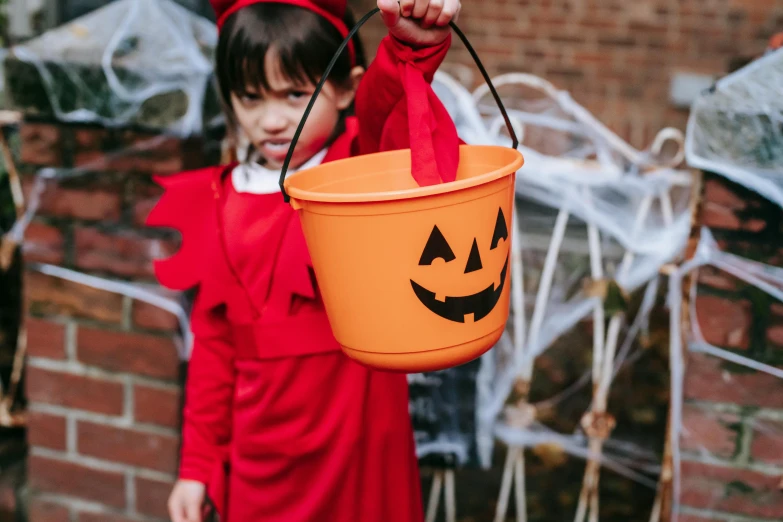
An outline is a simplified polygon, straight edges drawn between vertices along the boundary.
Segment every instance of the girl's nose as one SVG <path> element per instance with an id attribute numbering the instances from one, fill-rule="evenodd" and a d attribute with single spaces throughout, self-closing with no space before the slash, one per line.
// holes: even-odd
<path id="1" fill-rule="evenodd" d="M 260 124 L 263 131 L 268 134 L 272 134 L 281 132 L 285 130 L 287 126 L 287 121 L 284 114 L 280 111 L 273 108 L 267 108 L 261 116 L 261 120 Z"/>

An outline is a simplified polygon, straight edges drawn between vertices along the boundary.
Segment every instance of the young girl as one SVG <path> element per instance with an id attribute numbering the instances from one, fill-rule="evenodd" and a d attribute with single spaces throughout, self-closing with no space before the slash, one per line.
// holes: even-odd
<path id="1" fill-rule="evenodd" d="M 157 178 L 166 192 L 148 219 L 148 225 L 174 227 L 182 234 L 182 247 L 174 257 L 155 263 L 160 284 L 176 290 L 197 289 L 191 320 L 194 342 L 187 381 L 179 478 L 168 501 L 173 522 L 200 522 L 206 497 L 214 504 L 222 522 L 410 522 L 423 520 L 418 469 L 408 410 L 406 375 L 371 370 L 344 356 L 329 327 L 297 215 L 279 192 L 278 177 L 291 141 L 317 83 L 353 23 L 343 0 L 213 0 L 220 30 L 215 72 L 238 148 L 239 163 Z M 408 114 L 425 119 L 433 140 L 454 137 L 453 124 L 428 85 L 450 46 L 451 34 L 447 24 L 457 16 L 460 0 L 377 0 L 388 32 L 366 74 L 360 43 L 355 39 L 340 57 L 315 104 L 293 154 L 291 171 L 323 162 L 410 145 Z M 457 154 L 456 142 L 444 155 Z"/>

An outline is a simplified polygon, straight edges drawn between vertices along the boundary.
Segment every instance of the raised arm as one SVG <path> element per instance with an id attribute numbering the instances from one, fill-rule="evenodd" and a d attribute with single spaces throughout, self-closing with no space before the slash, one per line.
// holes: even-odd
<path id="1" fill-rule="evenodd" d="M 420 73 L 423 80 L 428 85 L 447 54 L 451 41 L 451 35 L 447 35 L 441 43 L 416 49 L 389 34 L 381 42 L 375 58 L 369 67 L 359 87 L 356 98 L 356 114 L 360 127 L 359 144 L 361 154 L 409 147 L 409 130 L 407 118 L 395 122 L 391 117 L 395 110 L 403 116 L 407 116 L 406 106 L 400 104 L 406 104 L 406 81 L 409 75 L 405 71 L 409 67 Z M 382 138 L 386 138 L 387 142 L 381 145 Z M 398 127 L 390 128 L 389 123 Z"/>
<path id="2" fill-rule="evenodd" d="M 445 57 L 452 40 L 449 24 L 455 18 L 460 6 L 459 0 L 400 0 L 378 0 L 378 4 L 389 33 L 381 42 L 375 59 L 368 69 L 360 85 L 356 99 L 356 115 L 359 123 L 358 154 L 410 148 L 412 175 L 421 187 L 455 180 L 459 153 L 459 140 L 454 123 L 447 111 L 432 89 L 431 84 L 435 73 Z"/>

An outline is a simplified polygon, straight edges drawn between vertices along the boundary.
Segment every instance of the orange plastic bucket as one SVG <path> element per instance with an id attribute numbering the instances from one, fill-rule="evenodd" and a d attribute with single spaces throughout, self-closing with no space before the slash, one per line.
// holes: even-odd
<path id="1" fill-rule="evenodd" d="M 333 333 L 347 355 L 368 366 L 411 373 L 453 367 L 480 356 L 497 342 L 505 328 L 509 311 L 509 266 L 515 171 L 524 163 L 520 152 L 500 146 L 461 146 L 457 182 L 419 188 L 410 174 L 410 150 L 380 153 L 327 163 L 292 175 L 285 182 L 293 207 L 300 210 L 300 219 Z"/>
<path id="2" fill-rule="evenodd" d="M 298 134 L 294 139 L 281 175 L 282 192 L 298 212 L 332 331 L 347 355 L 367 366 L 393 371 L 420 372 L 456 366 L 477 358 L 497 343 L 506 326 L 509 312 L 511 235 L 515 174 L 523 163 L 510 122 L 490 81 L 490 87 L 506 119 L 515 147 L 461 145 L 456 181 L 420 187 L 411 175 L 411 150 L 402 150 L 372 154 L 331 162 L 297 172 L 286 179 L 285 174 Z M 325 79 L 325 74 L 311 101 L 311 107 Z M 452 25 L 474 55 L 462 33 Z M 477 58 L 478 65 L 488 82 L 489 78 Z M 351 34 L 370 16 L 370 12 L 354 29 Z"/>

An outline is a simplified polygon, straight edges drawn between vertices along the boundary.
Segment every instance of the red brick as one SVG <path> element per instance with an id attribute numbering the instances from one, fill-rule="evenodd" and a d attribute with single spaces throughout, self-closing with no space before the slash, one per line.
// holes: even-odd
<path id="1" fill-rule="evenodd" d="M 738 230 L 742 229 L 742 220 L 736 215 L 734 210 L 708 201 L 702 206 L 700 223 L 707 227 L 717 229 Z"/>
<path id="2" fill-rule="evenodd" d="M 77 522 L 138 522 L 139 519 L 127 517 L 119 514 L 102 512 L 103 513 L 82 512 L 78 514 Z"/>
<path id="3" fill-rule="evenodd" d="M 97 320 L 99 321 L 119 324 L 122 319 L 122 296 L 69 281 L 35 272 L 27 272 L 25 278 L 25 296 L 32 312 L 41 315 L 63 315 Z"/>
<path id="4" fill-rule="evenodd" d="M 645 20 L 634 20 L 629 23 L 630 34 L 646 36 L 653 35 L 665 35 L 669 29 L 665 24 L 661 24 L 657 25 L 650 20 L 650 18 L 645 18 Z"/>
<path id="5" fill-rule="evenodd" d="M 658 53 L 651 53 L 649 54 L 637 55 L 631 54 L 622 60 L 623 66 L 633 65 L 648 70 L 662 67 L 666 63 L 665 58 Z M 631 92 L 634 90 L 644 90 L 645 85 L 630 85 L 623 88 L 623 92 Z"/>
<path id="6" fill-rule="evenodd" d="M 744 285 L 746 284 L 733 276 L 715 267 L 707 265 L 699 268 L 698 271 L 698 283 L 713 288 L 722 290 L 733 291 L 738 289 L 740 285 Z"/>
<path id="7" fill-rule="evenodd" d="M 12 484 L 7 484 L 2 487 L 2 491 L 0 494 L 0 508 L 3 514 L 15 513 L 21 507 L 17 495 L 17 487 Z"/>
<path id="8" fill-rule="evenodd" d="M 34 498 L 30 502 L 28 510 L 28 522 L 70 522 L 70 517 L 68 508 L 64 506 Z"/>
<path id="9" fill-rule="evenodd" d="M 167 502 L 173 486 L 172 482 L 152 480 L 136 477 L 136 495 L 137 503 L 136 508 L 138 512 L 157 517 L 168 519 L 168 515 Z"/>
<path id="10" fill-rule="evenodd" d="M 612 62 L 612 56 L 606 53 L 591 52 L 583 51 L 578 51 L 574 53 L 574 61 L 577 65 L 590 64 L 596 64 L 606 66 L 610 65 Z"/>
<path id="11" fill-rule="evenodd" d="M 707 518 L 701 517 L 702 516 L 680 514 L 678 517 L 678 522 L 728 522 L 728 518 L 718 517 L 715 515 L 711 515 Z"/>
<path id="12" fill-rule="evenodd" d="M 763 231 L 767 228 L 768 224 L 764 219 L 754 218 L 747 218 L 743 220 L 742 230 L 755 233 L 759 233 Z"/>
<path id="13" fill-rule="evenodd" d="M 105 147 L 109 135 L 107 130 L 99 127 L 86 127 L 82 128 L 74 129 L 74 143 L 77 151 L 86 150 L 100 150 Z"/>
<path id="14" fill-rule="evenodd" d="M 553 16 L 550 12 L 545 15 L 532 15 L 529 19 L 530 23 L 535 27 L 539 27 L 543 26 L 550 27 L 563 27 L 567 26 L 569 21 L 566 16 Z M 486 24 L 481 22 L 483 20 L 476 20 L 474 23 L 474 28 L 478 29 L 479 28 L 487 30 Z"/>
<path id="15" fill-rule="evenodd" d="M 15 485 L 8 483 L 0 485 L 0 514 L 14 513 L 17 509 L 17 504 L 18 504 Z"/>
<path id="16" fill-rule="evenodd" d="M 702 451 L 706 450 L 715 457 L 729 458 L 733 456 L 737 450 L 739 417 L 737 415 L 721 413 L 706 410 L 690 405 L 685 405 L 683 412 L 683 431 L 681 447 L 686 450 Z"/>
<path id="17" fill-rule="evenodd" d="M 181 147 L 182 141 L 177 137 L 158 134 L 153 134 L 139 133 L 132 131 L 123 131 L 119 138 L 125 147 L 133 148 L 135 151 L 142 152 L 153 153 L 162 156 L 170 156 L 178 154 Z"/>
<path id="18" fill-rule="evenodd" d="M 23 123 L 20 128 L 20 135 L 21 145 L 20 158 L 22 163 L 33 165 L 52 166 L 56 167 L 62 165 L 62 157 L 61 134 L 60 130 L 57 126 L 48 124 L 28 123 Z"/>
<path id="19" fill-rule="evenodd" d="M 751 451 L 752 459 L 774 465 L 783 465 L 783 423 L 760 419 L 756 419 L 753 424 L 753 435 Z"/>
<path id="20" fill-rule="evenodd" d="M 135 333 L 93 329 L 81 326 L 78 331 L 77 342 L 77 352 L 79 360 L 87 364 L 98 366 L 113 371 L 126 372 L 158 378 L 175 380 L 178 374 L 179 359 L 174 342 L 169 338 Z"/>
<path id="21" fill-rule="evenodd" d="M 158 154 L 150 156 L 145 154 L 141 154 L 129 159 L 128 164 L 133 166 L 134 170 L 154 174 L 170 174 L 180 172 L 185 168 L 184 159 L 181 152 L 173 155 L 163 154 Z"/>
<path id="22" fill-rule="evenodd" d="M 135 326 L 144 329 L 168 331 L 170 332 L 177 331 L 179 327 L 179 323 L 177 316 L 154 305 L 141 301 L 133 301 L 132 320 Z"/>
<path id="23" fill-rule="evenodd" d="M 66 218 L 71 218 L 90 221 L 115 222 L 120 219 L 122 199 L 121 193 L 118 188 L 110 189 L 105 187 L 69 188 L 49 182 L 40 197 L 39 215 Z M 28 180 L 23 186 L 29 198 L 31 184 Z"/>
<path id="24" fill-rule="evenodd" d="M 74 155 L 74 166 L 86 171 L 92 171 L 90 172 L 100 171 L 117 170 L 111 168 L 113 166 L 107 157 L 107 153 L 100 150 L 83 150 L 81 151 L 76 151 Z"/>
<path id="25" fill-rule="evenodd" d="M 610 47 L 625 48 L 638 46 L 637 40 L 632 36 L 621 36 L 607 35 L 605 36 L 601 36 L 597 39 L 598 45 L 603 48 Z"/>
<path id="26" fill-rule="evenodd" d="M 28 316 L 25 321 L 25 325 L 27 338 L 27 350 L 29 355 L 54 359 L 65 359 L 65 326 L 61 324 L 56 323 L 42 319 L 33 318 Z"/>
<path id="27" fill-rule="evenodd" d="M 32 221 L 26 229 L 24 236 L 24 251 L 25 259 L 29 262 L 38 262 L 52 264 L 62 264 L 64 257 L 64 238 L 62 232 L 56 227 L 45 224 L 38 221 Z"/>
<path id="28" fill-rule="evenodd" d="M 27 437 L 28 443 L 32 446 L 39 446 L 62 451 L 66 451 L 66 421 L 65 417 L 57 415 L 52 415 L 40 412 L 32 411 L 27 413 Z"/>
<path id="29" fill-rule="evenodd" d="M 696 315 L 701 330 L 707 342 L 714 345 L 728 348 L 745 349 L 749 348 L 749 332 L 751 321 L 750 305 L 747 301 L 741 300 L 735 301 L 715 296 L 701 294 L 696 297 Z"/>
<path id="30" fill-rule="evenodd" d="M 140 227 L 145 225 L 147 217 L 159 200 L 163 193 L 162 188 L 157 185 L 151 186 L 144 186 L 137 189 L 134 199 L 135 204 L 134 209 L 134 224 Z"/>
<path id="31" fill-rule="evenodd" d="M 89 422 L 79 422 L 77 426 L 78 450 L 80 454 L 107 460 L 174 474 L 177 467 L 178 437 L 147 433 L 140 431 L 120 428 Z"/>
<path id="32" fill-rule="evenodd" d="M 76 153 L 74 160 L 75 165 L 93 171 L 110 171 L 156 173 L 173 173 L 183 170 L 183 158 L 180 149 L 180 140 L 173 137 L 160 135 L 136 135 L 132 133 L 126 133 L 127 137 L 121 138 L 123 144 L 112 150 L 86 149 Z"/>
<path id="33" fill-rule="evenodd" d="M 51 371 L 28 366 L 26 382 L 28 400 L 32 402 L 45 403 L 110 415 L 121 415 L 123 410 L 123 386 L 119 383 L 83 376 Z"/>
<path id="34" fill-rule="evenodd" d="M 137 422 L 155 424 L 168 427 L 176 428 L 179 424 L 179 417 L 181 392 L 177 389 L 173 389 L 157 388 L 139 384 L 134 385 L 134 417 Z"/>
<path id="35" fill-rule="evenodd" d="M 771 304 L 772 321 L 767 331 L 767 339 L 772 343 L 783 347 L 783 303 L 776 303 Z"/>
<path id="36" fill-rule="evenodd" d="M 155 238 L 147 238 L 133 231 L 124 231 L 113 234 L 104 233 L 92 228 L 77 228 L 75 234 L 76 264 L 81 270 L 98 270 L 126 276 L 140 276 L 153 277 L 154 273 L 152 263 L 154 259 L 167 257 L 176 251 L 176 246 L 170 242 Z"/>
<path id="37" fill-rule="evenodd" d="M 774 408 L 783 408 L 783 380 L 762 372 L 749 372 L 743 369 L 740 373 L 733 373 L 729 364 L 725 369 L 723 363 L 720 359 L 704 354 L 690 354 L 685 373 L 685 398 L 700 400 L 733 404 Z"/>
<path id="38" fill-rule="evenodd" d="M 768 328 L 767 333 L 767 339 L 772 343 L 778 345 L 783 345 L 783 325 L 776 325 Z"/>
<path id="39" fill-rule="evenodd" d="M 720 206 L 728 209 L 737 210 L 742 210 L 746 208 L 747 204 L 744 199 L 731 190 L 731 184 L 718 179 L 707 179 L 704 185 L 704 193 L 703 200 Z"/>
<path id="40" fill-rule="evenodd" d="M 82 127 L 74 129 L 73 134 L 73 140 L 77 151 L 86 150 L 101 150 L 109 146 L 109 131 L 101 127 Z"/>
<path id="41" fill-rule="evenodd" d="M 123 474 L 92 469 L 75 463 L 61 461 L 33 455 L 28 460 L 29 475 L 30 485 L 34 490 L 61 494 L 120 508 L 124 508 L 126 504 L 125 487 L 125 478 Z"/>
<path id="42" fill-rule="evenodd" d="M 579 26 L 588 29 L 598 29 L 602 31 L 616 29 L 619 24 L 617 20 L 615 19 L 599 15 L 587 14 L 587 16 L 579 20 Z"/>
<path id="43" fill-rule="evenodd" d="M 758 517 L 766 517 L 778 519 L 783 515 L 783 491 L 779 490 L 780 475 L 766 475 L 753 471 L 692 462 L 682 462 L 682 505 Z"/>
<path id="44" fill-rule="evenodd" d="M 751 240 L 746 236 L 738 235 L 736 239 L 726 240 L 728 239 L 718 239 L 717 244 L 720 251 L 738 255 L 743 258 L 746 252 L 755 251 L 759 257 L 756 261 L 759 261 L 774 266 L 783 266 L 783 249 L 776 253 L 773 248 Z"/>

